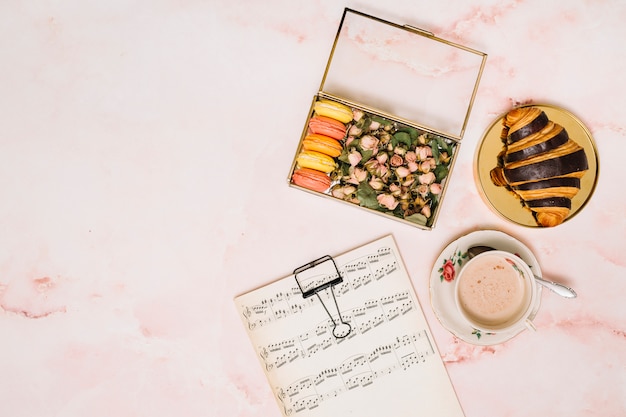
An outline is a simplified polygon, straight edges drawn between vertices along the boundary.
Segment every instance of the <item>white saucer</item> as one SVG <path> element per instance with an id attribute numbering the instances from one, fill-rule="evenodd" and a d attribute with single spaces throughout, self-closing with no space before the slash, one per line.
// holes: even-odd
<path id="1" fill-rule="evenodd" d="M 541 276 L 541 271 L 538 263 L 532 252 L 522 243 L 516 239 L 502 232 L 493 230 L 482 230 L 473 232 L 463 236 L 450 243 L 442 252 L 433 266 L 430 279 L 430 292 L 431 304 L 436 315 L 443 326 L 457 337 L 471 344 L 484 346 L 502 343 L 517 335 L 521 330 L 493 333 L 483 333 L 473 328 L 459 313 L 455 305 L 454 296 L 454 280 L 444 280 L 443 269 L 444 265 L 449 261 L 454 265 L 454 277 L 458 276 L 459 271 L 469 258 L 466 251 L 471 247 L 477 245 L 488 246 L 516 254 L 526 262 L 535 274 Z M 540 306 L 541 285 L 537 285 L 537 303 L 530 316 L 531 320 L 535 317 Z"/>

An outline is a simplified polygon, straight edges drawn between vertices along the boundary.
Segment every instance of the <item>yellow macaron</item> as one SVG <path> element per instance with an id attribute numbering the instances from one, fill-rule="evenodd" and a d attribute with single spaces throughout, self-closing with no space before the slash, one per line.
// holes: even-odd
<path id="1" fill-rule="evenodd" d="M 344 123 L 348 123 L 353 120 L 353 114 L 350 108 L 340 103 L 325 99 L 321 99 L 316 102 L 314 106 L 314 110 L 317 115 L 328 117 L 342 122 Z"/>
<path id="2" fill-rule="evenodd" d="M 303 150 L 298 156 L 296 160 L 299 166 L 303 168 L 310 168 L 327 173 L 332 172 L 336 168 L 336 164 L 334 160 L 330 156 L 323 154 L 319 152 L 308 150 Z"/>

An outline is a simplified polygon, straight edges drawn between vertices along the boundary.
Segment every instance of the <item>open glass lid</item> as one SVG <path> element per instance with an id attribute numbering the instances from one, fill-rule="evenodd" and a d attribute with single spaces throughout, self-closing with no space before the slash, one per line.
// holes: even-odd
<path id="1" fill-rule="evenodd" d="M 453 138 L 462 138 L 486 59 L 486 54 L 440 39 L 429 33 L 413 27 L 395 24 L 349 9 L 345 9 L 339 29 L 320 89 L 323 94 L 339 100 L 396 118 L 403 122 L 419 126 Z"/>

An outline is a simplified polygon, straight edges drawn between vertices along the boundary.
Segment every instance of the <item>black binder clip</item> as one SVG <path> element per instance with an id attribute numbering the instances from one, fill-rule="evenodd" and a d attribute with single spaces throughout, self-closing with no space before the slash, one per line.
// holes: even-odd
<path id="1" fill-rule="evenodd" d="M 304 299 L 316 295 L 333 323 L 333 328 L 332 332 L 335 337 L 339 339 L 344 338 L 350 334 L 351 330 L 351 325 L 342 318 L 337 302 L 334 291 L 334 286 L 343 282 L 343 278 L 340 273 L 333 258 L 326 255 L 294 270 L 294 276 Z M 329 291 L 332 298 L 333 303 L 330 303 Z M 324 300 L 320 294 L 324 294 Z"/>

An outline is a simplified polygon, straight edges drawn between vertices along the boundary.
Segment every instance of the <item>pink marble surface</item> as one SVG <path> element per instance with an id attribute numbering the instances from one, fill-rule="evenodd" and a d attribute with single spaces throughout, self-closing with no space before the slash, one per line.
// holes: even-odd
<path id="1" fill-rule="evenodd" d="M 0 115 L 0 393 L 1 416 L 280 416 L 232 301 L 234 296 L 285 275 L 317 255 L 339 253 L 391 232 L 395 237 L 467 417 L 548 415 L 577 417 L 626 415 L 626 263 L 624 255 L 626 196 L 619 186 L 625 174 L 626 126 L 622 113 L 626 106 L 626 56 L 622 53 L 626 30 L 626 1 L 418 1 L 293 2 L 189 1 L 25 2 L 11 0 L 0 3 Z M 489 57 L 439 223 L 433 231 L 420 230 L 287 187 L 286 178 L 310 101 L 317 90 L 344 6 L 430 30 L 439 36 L 488 53 Z M 586 122 L 595 139 L 600 159 L 600 179 L 592 200 L 576 218 L 555 229 L 527 229 L 502 220 L 483 203 L 472 180 L 473 154 L 485 129 L 497 115 L 519 102 L 547 102 L 565 107 Z M 535 252 L 544 272 L 577 289 L 578 298 L 568 301 L 544 291 L 535 334 L 527 332 L 501 345 L 479 348 L 456 339 L 439 324 L 430 307 L 428 284 L 429 271 L 442 248 L 459 235 L 478 229 L 499 229 L 519 238 Z"/>

